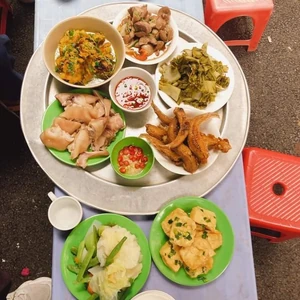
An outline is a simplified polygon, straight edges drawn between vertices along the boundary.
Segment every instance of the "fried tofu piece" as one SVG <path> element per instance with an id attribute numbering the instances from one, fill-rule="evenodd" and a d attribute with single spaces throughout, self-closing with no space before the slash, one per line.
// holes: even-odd
<path id="1" fill-rule="evenodd" d="M 204 232 L 198 231 L 197 230 L 195 237 L 193 245 L 194 246 L 198 249 L 203 251 L 206 254 L 211 257 L 215 255 L 216 254 L 208 240 L 208 235 L 209 233 L 204 234 Z"/>
<path id="2" fill-rule="evenodd" d="M 185 268 L 184 268 L 187 274 L 192 278 L 196 278 L 199 276 L 206 274 L 212 269 L 213 265 L 213 258 L 211 257 L 207 257 L 207 259 L 203 265 L 195 269 L 192 269 L 186 266 Z"/>
<path id="3" fill-rule="evenodd" d="M 168 237 L 170 237 L 170 233 L 172 225 L 172 224 L 176 218 L 179 219 L 179 217 L 184 216 L 188 216 L 186 212 L 180 208 L 177 208 L 171 212 L 164 220 L 161 224 L 163 230 Z"/>
<path id="4" fill-rule="evenodd" d="M 160 250 L 160 254 L 164 263 L 173 271 L 177 273 L 182 265 L 182 260 L 179 253 L 180 247 L 179 247 L 176 245 L 171 244 L 168 240 L 162 247 Z"/>
<path id="5" fill-rule="evenodd" d="M 213 231 L 215 232 L 207 232 L 207 240 L 211 246 L 213 250 L 217 249 L 218 248 L 222 245 L 223 241 L 221 232 L 220 232 L 217 230 Z"/>
<path id="6" fill-rule="evenodd" d="M 198 206 L 193 208 L 190 214 L 190 218 L 196 222 L 196 223 L 201 225 L 202 224 L 208 229 L 212 231 L 215 231 L 216 227 L 216 216 L 214 212 L 207 210 Z"/>
<path id="7" fill-rule="evenodd" d="M 184 247 L 188 247 L 192 245 L 193 244 L 196 231 L 196 224 L 192 219 L 187 216 L 179 216 L 181 217 L 176 217 L 172 223 L 172 226 L 170 232 L 170 242 L 179 246 Z"/>
<path id="8" fill-rule="evenodd" d="M 201 249 L 199 249 L 193 245 L 192 246 L 180 248 L 179 252 L 183 262 L 185 266 L 189 269 L 196 269 L 200 267 L 205 265 L 208 258 L 209 257 L 207 251 L 205 251 Z"/>

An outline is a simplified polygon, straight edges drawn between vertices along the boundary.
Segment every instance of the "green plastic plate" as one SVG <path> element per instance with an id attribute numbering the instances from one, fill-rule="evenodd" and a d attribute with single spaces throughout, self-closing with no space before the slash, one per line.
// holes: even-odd
<path id="1" fill-rule="evenodd" d="M 48 107 L 45 112 L 42 122 L 42 129 L 43 131 L 48 128 L 52 125 L 54 119 L 64 111 L 63 108 L 58 100 L 54 100 Z M 59 160 L 69 165 L 76 166 L 76 160 L 71 160 L 70 154 L 68 150 L 62 151 L 57 150 L 48 148 L 52 155 L 53 155 Z M 125 136 L 125 129 L 118 131 L 115 140 L 106 148 L 110 154 L 115 144 Z M 93 166 L 105 161 L 109 159 L 109 155 L 104 157 L 97 157 L 88 159 L 87 166 Z M 115 111 L 115 112 L 119 113 L 125 123 L 125 117 L 123 111 L 119 108 L 112 102 L 112 107 Z M 77 89 L 70 92 L 75 93 L 79 93 L 92 94 L 92 89 Z M 105 96 L 109 98 L 106 94 Z"/>
<path id="2" fill-rule="evenodd" d="M 143 287 L 149 275 L 151 267 L 151 256 L 147 239 L 141 228 L 135 223 L 126 217 L 119 215 L 107 213 L 103 213 L 89 218 L 80 223 L 69 235 L 65 242 L 61 256 L 61 270 L 63 279 L 67 287 L 76 299 L 80 300 L 84 300 L 88 299 L 90 295 L 87 290 L 85 284 L 75 284 L 76 275 L 67 269 L 67 265 L 74 264 L 73 260 L 74 256 L 71 252 L 71 247 L 75 246 L 78 247 L 79 243 L 83 240 L 88 230 L 94 221 L 96 220 L 104 225 L 109 224 L 115 224 L 125 228 L 134 235 L 135 235 L 140 246 L 143 257 L 142 264 L 142 271 L 133 283 L 126 293 L 125 300 L 132 299 Z"/>
<path id="3" fill-rule="evenodd" d="M 170 202 L 160 210 L 153 222 L 151 229 L 149 238 L 151 255 L 155 264 L 161 273 L 173 282 L 186 286 L 199 286 L 211 282 L 220 276 L 225 270 L 229 264 L 232 258 L 234 250 L 234 234 L 230 222 L 225 214 L 217 205 L 210 201 L 202 198 L 194 197 L 183 197 Z M 159 251 L 162 246 L 168 239 L 161 227 L 161 223 L 174 209 L 179 208 L 183 209 L 185 212 L 189 213 L 194 206 L 200 206 L 211 211 L 215 212 L 217 221 L 217 229 L 222 233 L 223 241 L 222 246 L 215 251 L 213 268 L 205 275 L 205 280 L 200 280 L 196 278 L 190 278 L 182 268 L 176 273 L 167 267 L 161 258 Z"/>

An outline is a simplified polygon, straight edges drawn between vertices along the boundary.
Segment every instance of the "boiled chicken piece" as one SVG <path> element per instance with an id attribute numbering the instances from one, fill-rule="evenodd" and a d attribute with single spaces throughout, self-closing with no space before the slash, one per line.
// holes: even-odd
<path id="1" fill-rule="evenodd" d="M 64 107 L 67 106 L 74 104 L 77 104 L 82 106 L 94 104 L 99 100 L 99 97 L 97 96 L 87 94 L 67 93 L 58 93 L 60 94 L 56 94 L 55 97 Z"/>
<path id="2" fill-rule="evenodd" d="M 97 140 L 93 141 L 92 145 L 92 149 L 95 151 L 97 151 L 109 145 L 114 139 L 116 135 L 116 131 L 112 130 L 108 128 L 106 128 L 103 133 Z"/>
<path id="3" fill-rule="evenodd" d="M 93 94 L 99 98 L 99 102 L 94 106 L 98 106 L 99 110 L 100 108 L 100 107 L 104 110 L 104 114 L 105 116 L 109 116 L 110 115 L 111 105 L 111 100 L 108 99 L 103 97 L 97 90 L 93 90 Z M 101 114 L 99 117 L 102 116 Z"/>
<path id="4" fill-rule="evenodd" d="M 73 105 L 68 107 L 67 107 L 65 111 L 64 112 L 60 114 L 60 117 L 70 120 L 71 120 L 84 123 L 88 125 L 92 118 L 95 118 L 95 112 L 94 112 L 92 107 L 88 106 L 83 106 Z"/>
<path id="5" fill-rule="evenodd" d="M 106 127 L 106 125 L 108 121 L 108 117 L 99 117 L 101 118 L 91 120 L 88 126 L 88 130 L 91 137 L 94 141 L 98 139 L 103 133 Z"/>
<path id="6" fill-rule="evenodd" d="M 103 103 L 105 110 L 105 115 L 107 118 L 110 114 L 111 110 L 111 100 L 110 100 L 106 98 L 102 99 L 104 100 L 99 100 Z"/>
<path id="7" fill-rule="evenodd" d="M 68 120 L 60 117 L 56 117 L 58 118 L 55 118 L 52 124 L 52 126 L 58 126 L 64 131 L 70 133 L 68 134 L 72 134 L 76 131 L 81 127 L 81 123 L 74 121 Z"/>
<path id="8" fill-rule="evenodd" d="M 103 101 L 100 101 L 96 103 L 93 110 L 94 112 L 95 118 L 99 118 L 103 116 L 105 116 L 105 107 L 103 103 L 101 102 Z"/>
<path id="9" fill-rule="evenodd" d="M 125 124 L 119 113 L 117 113 L 115 114 L 109 118 L 106 128 L 111 130 L 115 132 L 115 133 L 120 130 L 124 128 L 125 126 Z"/>
<path id="10" fill-rule="evenodd" d="M 107 146 L 108 144 L 108 140 L 106 136 L 102 135 L 96 140 L 92 141 L 91 147 L 93 151 L 98 151 L 103 148 Z"/>
<path id="11" fill-rule="evenodd" d="M 87 151 L 91 141 L 90 138 L 88 131 L 86 127 L 84 127 L 79 130 L 79 131 L 75 136 L 75 138 L 73 142 L 68 147 L 69 152 L 71 152 L 71 159 L 74 159 L 78 157 L 79 155 L 80 154 L 86 151 Z"/>
<path id="12" fill-rule="evenodd" d="M 76 162 L 76 165 L 82 167 L 82 168 L 86 168 L 87 164 L 87 160 L 90 158 L 100 157 L 104 156 L 108 156 L 109 154 L 109 153 L 106 149 L 104 150 L 97 151 L 91 152 L 85 152 L 79 155 L 79 156 Z"/>
<path id="13" fill-rule="evenodd" d="M 119 113 L 114 114 L 116 115 L 111 116 L 106 124 L 106 127 L 104 131 L 101 136 L 98 137 L 98 139 L 95 139 L 92 144 L 92 148 L 95 152 L 96 151 L 108 145 L 113 141 L 115 137 L 117 132 L 122 129 L 125 128 L 125 124 Z"/>
<path id="14" fill-rule="evenodd" d="M 55 149 L 61 151 L 62 151 L 66 150 L 68 145 L 73 142 L 74 138 L 68 133 L 64 131 L 59 127 L 58 126 L 54 126 L 44 130 L 40 136 L 41 140 L 46 147 Z"/>

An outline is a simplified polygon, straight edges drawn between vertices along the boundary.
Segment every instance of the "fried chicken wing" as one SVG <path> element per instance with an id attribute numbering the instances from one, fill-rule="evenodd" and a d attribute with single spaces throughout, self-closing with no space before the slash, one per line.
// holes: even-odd
<path id="1" fill-rule="evenodd" d="M 178 122 L 179 130 L 177 135 L 173 141 L 168 144 L 165 145 L 165 147 L 169 147 L 171 149 L 178 147 L 179 145 L 183 143 L 189 133 L 190 123 L 187 119 L 186 115 L 183 109 L 179 107 L 176 107 L 174 110 L 175 117 L 177 118 Z"/>
<path id="2" fill-rule="evenodd" d="M 155 105 L 153 101 L 152 100 L 152 104 L 151 105 L 155 113 L 162 123 L 167 124 L 169 124 L 171 121 L 173 119 L 167 116 Z"/>
<path id="3" fill-rule="evenodd" d="M 186 146 L 183 142 L 182 144 L 172 150 L 180 156 L 183 162 L 183 167 L 186 171 L 190 173 L 194 173 L 198 168 L 199 166 L 198 162 L 196 158 L 191 151 L 188 146 Z M 172 141 L 176 138 L 178 131 L 178 123 L 177 118 L 174 118 L 170 124 L 169 123 L 168 132 L 168 138 L 171 142 Z"/>
<path id="4" fill-rule="evenodd" d="M 160 153 L 172 161 L 177 165 L 180 165 L 182 162 L 180 156 L 170 149 L 165 147 L 165 146 L 162 141 L 159 140 L 154 137 L 149 135 L 150 134 L 141 134 L 140 137 L 142 138 L 146 138 Z"/>
<path id="5" fill-rule="evenodd" d="M 216 113 L 205 113 L 207 114 L 202 114 L 198 116 L 197 116 L 190 121 L 191 123 L 190 129 L 188 135 L 188 145 L 192 152 L 197 158 L 200 164 L 204 164 L 207 163 L 207 160 L 209 156 L 208 147 L 208 146 L 207 142 L 205 138 L 205 134 L 200 131 L 200 125 L 204 122 L 208 120 L 213 117 L 218 117 L 220 116 Z"/>
<path id="6" fill-rule="evenodd" d="M 224 153 L 227 153 L 231 148 L 231 146 L 228 139 L 223 139 L 219 137 L 215 137 L 214 135 L 210 134 L 209 134 L 205 136 L 206 141 L 208 145 L 208 149 L 219 150 Z"/>
<path id="7" fill-rule="evenodd" d="M 146 131 L 149 135 L 154 137 L 164 142 L 166 141 L 167 137 L 167 132 L 164 128 L 150 124 L 146 124 L 145 127 L 146 127 Z"/>

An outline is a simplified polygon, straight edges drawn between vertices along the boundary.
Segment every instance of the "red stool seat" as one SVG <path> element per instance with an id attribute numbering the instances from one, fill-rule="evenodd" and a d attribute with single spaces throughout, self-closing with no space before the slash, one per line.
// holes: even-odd
<path id="1" fill-rule="evenodd" d="M 261 237 L 269 239 L 272 242 L 279 242 L 296 237 L 300 237 L 300 157 L 280 153 L 268 150 L 251 147 L 243 149 L 243 157 L 246 187 L 249 215 L 252 234 Z"/>
<path id="2" fill-rule="evenodd" d="M 12 9 L 11 7 L 6 0 L 0 0 L 0 34 L 5 34 L 6 32 L 7 19 L 8 13 L 12 13 Z"/>
<path id="3" fill-rule="evenodd" d="M 255 51 L 257 47 L 262 35 L 271 15 L 274 7 L 273 0 L 206 0 L 205 11 L 205 24 L 209 27 L 216 33 L 220 27 L 228 21 L 235 18 L 245 16 L 251 17 L 253 21 L 253 28 L 252 37 L 247 40 L 236 40 L 224 41 L 229 46 L 248 46 L 248 51 Z"/>

